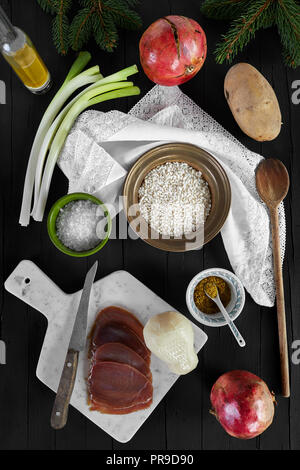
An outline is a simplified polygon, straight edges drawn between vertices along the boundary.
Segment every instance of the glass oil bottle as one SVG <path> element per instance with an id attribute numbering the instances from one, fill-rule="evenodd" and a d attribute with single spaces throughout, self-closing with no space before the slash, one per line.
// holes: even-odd
<path id="1" fill-rule="evenodd" d="M 15 72 L 27 89 L 36 94 L 40 94 L 45 92 L 51 87 L 51 79 L 49 71 L 29 38 L 22 30 L 12 25 L 4 11 L 0 5 L 0 49 L 2 54 L 5 59 L 11 66 Z"/>

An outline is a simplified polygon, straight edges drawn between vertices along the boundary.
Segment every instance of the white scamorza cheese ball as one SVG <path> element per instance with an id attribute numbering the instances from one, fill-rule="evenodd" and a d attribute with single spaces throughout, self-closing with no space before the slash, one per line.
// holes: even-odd
<path id="1" fill-rule="evenodd" d="M 169 311 L 155 315 L 149 319 L 144 328 L 143 332 L 146 345 L 150 351 L 167 364 L 171 371 L 179 375 L 183 375 L 188 373 L 195 369 L 198 363 L 198 358 L 194 348 L 194 334 L 191 322 L 183 315 L 177 312 Z"/>

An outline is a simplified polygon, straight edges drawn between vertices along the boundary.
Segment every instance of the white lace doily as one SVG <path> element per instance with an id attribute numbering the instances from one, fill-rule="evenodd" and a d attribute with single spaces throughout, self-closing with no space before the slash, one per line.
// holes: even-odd
<path id="1" fill-rule="evenodd" d="M 232 206 L 227 220 L 222 230 L 223 242 L 233 269 L 255 301 L 259 304 L 269 306 L 274 305 L 275 291 L 273 273 L 271 240 L 269 218 L 266 207 L 262 204 L 255 187 L 255 170 L 259 162 L 263 157 L 247 149 L 219 124 L 176 87 L 164 87 L 156 86 L 139 101 L 127 115 L 117 111 L 106 113 L 91 110 L 84 113 L 78 118 L 67 140 L 61 156 L 59 164 L 70 181 L 69 191 L 86 191 L 97 195 L 106 202 L 114 202 L 121 191 L 126 173 L 131 166 L 144 151 L 165 141 L 183 141 L 196 144 L 212 153 L 222 164 L 228 175 L 232 190 Z M 279 209 L 280 236 L 282 260 L 285 252 L 285 217 L 283 203 Z"/>

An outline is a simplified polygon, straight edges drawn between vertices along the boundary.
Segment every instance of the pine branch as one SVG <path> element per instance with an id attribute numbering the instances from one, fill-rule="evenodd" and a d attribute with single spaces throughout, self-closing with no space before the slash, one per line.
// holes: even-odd
<path id="1" fill-rule="evenodd" d="M 95 40 L 98 46 L 102 49 L 108 52 L 112 52 L 118 44 L 118 38 L 119 38 L 118 34 L 117 29 L 114 22 L 107 16 L 105 16 L 99 21 L 94 22 L 93 30 L 95 35 Z"/>
<path id="2" fill-rule="evenodd" d="M 141 18 L 132 8 L 139 4 L 138 0 L 77 0 L 77 11 L 70 25 L 68 14 L 73 4 L 73 0 L 36 0 L 45 11 L 55 15 L 52 26 L 53 40 L 58 52 L 64 55 L 68 52 L 69 47 L 76 51 L 81 50 L 93 35 L 96 42 L 101 49 L 111 52 L 117 46 L 118 40 L 118 27 L 129 29 L 138 29 L 141 25 Z"/>
<path id="3" fill-rule="evenodd" d="M 141 27 L 141 20 L 138 14 L 129 7 L 137 4 L 136 0 L 79 0 L 82 7 L 73 20 L 70 29 L 70 34 L 69 36 L 72 48 L 75 50 L 80 50 L 85 42 L 90 38 L 93 33 L 96 42 L 101 49 L 110 52 L 117 46 L 118 40 L 118 34 L 117 27 L 129 29 L 135 29 Z"/>
<path id="4" fill-rule="evenodd" d="M 120 0 L 116 2 L 112 0 L 107 0 L 105 5 L 105 9 L 110 13 L 113 20 L 119 27 L 126 29 L 136 29 L 140 28 L 142 24 L 141 19 L 137 13 L 126 6 L 126 1 Z"/>
<path id="5" fill-rule="evenodd" d="M 52 32 L 53 30 L 53 38 L 55 46 L 62 55 L 66 55 L 68 51 L 69 47 L 69 22 L 67 14 L 70 9 L 72 5 L 72 0 L 57 0 L 58 6 L 57 4 L 57 9 L 56 16 L 53 21 Z"/>
<path id="6" fill-rule="evenodd" d="M 96 9 L 95 17 L 93 19 L 93 29 L 95 37 L 95 41 L 100 48 L 108 52 L 112 52 L 117 45 L 118 39 L 118 33 L 113 19 L 109 13 L 107 13 L 102 2 L 101 8 Z M 91 0 L 95 3 L 97 3 L 97 0 Z"/>
<path id="7" fill-rule="evenodd" d="M 47 13 L 55 14 L 57 10 L 57 0 L 37 0 L 37 1 L 43 10 Z"/>
<path id="8" fill-rule="evenodd" d="M 229 30 L 223 37 L 223 42 L 218 45 L 215 52 L 217 64 L 218 63 L 222 64 L 226 59 L 230 64 L 233 59 L 254 37 L 257 30 L 269 27 L 274 23 L 274 9 L 273 0 L 257 0 L 251 2 L 244 13 L 241 17 L 233 21 L 232 26 Z"/>
<path id="9" fill-rule="evenodd" d="M 53 14 L 60 14 L 60 12 L 63 12 L 63 14 L 67 14 L 67 13 L 70 9 L 72 5 L 72 0 L 37 0 L 38 3 L 44 11 L 49 12 Z"/>
<path id="10" fill-rule="evenodd" d="M 75 16 L 72 22 L 69 34 L 69 39 L 73 49 L 78 51 L 82 49 L 84 44 L 88 42 L 92 34 L 92 19 L 93 9 L 89 8 L 84 8 L 78 12 Z"/>
<path id="11" fill-rule="evenodd" d="M 67 14 L 71 8 L 72 4 L 72 0 L 37 0 L 39 4 L 42 8 L 45 11 L 55 15 L 52 24 L 52 33 L 53 41 L 59 53 L 63 55 L 67 54 L 69 47 L 69 22 Z"/>
<path id="12" fill-rule="evenodd" d="M 215 53 L 217 62 L 222 63 L 226 60 L 230 63 L 238 52 L 242 50 L 254 37 L 257 30 L 276 25 L 280 36 L 283 47 L 283 54 L 285 63 L 292 67 L 296 67 L 300 65 L 300 0 L 210 0 L 205 0 L 201 8 L 203 13 L 211 18 L 223 20 L 232 20 L 231 25 L 228 31 L 223 37 L 223 42 L 218 44 Z"/>
<path id="13" fill-rule="evenodd" d="M 283 46 L 283 54 L 285 63 L 294 68 L 300 65 L 300 6 L 294 0 L 278 0 L 276 11 L 276 20 L 278 31 L 280 35 Z"/>
<path id="14" fill-rule="evenodd" d="M 218 20 L 230 20 L 235 19 L 242 14 L 243 10 L 245 11 L 245 7 L 252 1 L 246 0 L 206 0 L 202 6 L 201 5 L 201 10 L 204 14 L 210 18 Z"/>

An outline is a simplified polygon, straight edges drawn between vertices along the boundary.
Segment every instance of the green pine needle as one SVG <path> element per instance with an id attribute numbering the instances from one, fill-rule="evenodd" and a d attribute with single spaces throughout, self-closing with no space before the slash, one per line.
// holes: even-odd
<path id="1" fill-rule="evenodd" d="M 72 0 L 37 0 L 37 1 L 44 11 L 49 12 L 53 14 L 66 14 L 70 9 L 72 5 Z"/>
<path id="2" fill-rule="evenodd" d="M 294 1 L 288 0 L 278 0 L 276 15 L 276 22 L 283 46 L 283 54 L 285 63 L 294 68 L 300 65 L 300 8 Z"/>
<path id="3" fill-rule="evenodd" d="M 92 34 L 92 16 L 91 12 L 89 8 L 83 8 L 77 13 L 73 19 L 72 24 L 72 28 L 69 32 L 69 40 L 75 50 L 81 50 L 83 47 L 89 40 Z"/>
<path id="4" fill-rule="evenodd" d="M 258 0 L 249 5 L 247 9 L 243 15 L 237 19 L 233 20 L 232 25 L 228 32 L 223 37 L 225 42 L 218 45 L 215 52 L 217 62 L 222 63 L 226 60 L 230 63 L 237 54 L 240 51 L 254 38 L 257 30 L 271 26 L 274 21 L 274 12 L 272 2 L 272 0 Z"/>
<path id="5" fill-rule="evenodd" d="M 137 5 L 138 0 L 77 0 L 77 9 L 71 22 L 69 21 L 68 16 L 70 8 L 75 5 L 73 0 L 37 0 L 39 4 L 45 11 L 55 15 L 53 22 L 53 41 L 59 53 L 65 55 L 70 47 L 76 51 L 81 50 L 86 43 L 93 37 L 100 48 L 111 53 L 118 44 L 118 28 L 129 29 L 137 29 L 141 27 L 141 18 L 132 8 Z"/>
<path id="6" fill-rule="evenodd" d="M 93 29 L 95 40 L 97 44 L 100 48 L 109 52 L 112 52 L 117 45 L 118 41 L 118 34 L 116 25 L 113 20 L 110 14 L 106 12 L 107 13 L 97 11 L 93 18 Z"/>
<path id="7" fill-rule="evenodd" d="M 217 64 L 226 61 L 231 63 L 234 57 L 254 38 L 257 31 L 271 26 L 276 25 L 280 36 L 283 47 L 283 54 L 285 63 L 292 67 L 296 67 L 300 65 L 300 2 L 295 0 L 205 0 L 202 6 L 202 12 L 210 18 L 222 20 L 231 20 L 231 24 L 228 31 L 223 37 L 223 41 L 218 44 L 215 52 Z"/>
<path id="8" fill-rule="evenodd" d="M 48 13 L 55 14 L 57 10 L 57 0 L 37 0 L 42 9 Z"/>
<path id="9" fill-rule="evenodd" d="M 115 24 L 124 29 L 136 29 L 140 28 L 142 24 L 139 16 L 136 12 L 127 7 L 126 1 L 119 0 L 119 2 L 115 2 L 112 0 L 107 0 L 106 5 L 107 12 L 111 15 L 111 17 Z"/>
<path id="10" fill-rule="evenodd" d="M 72 4 L 72 0 L 37 0 L 39 4 L 43 9 L 45 11 L 55 15 L 52 25 L 52 31 L 53 41 L 59 53 L 63 55 L 67 54 L 69 47 L 69 22 L 67 14 L 71 8 Z"/>
<path id="11" fill-rule="evenodd" d="M 52 27 L 52 31 L 53 41 L 56 47 L 60 54 L 65 55 L 67 54 L 69 47 L 69 21 L 67 15 L 62 12 L 58 13 L 53 20 Z"/>
<path id="12" fill-rule="evenodd" d="M 210 18 L 218 20 L 231 20 L 237 18 L 238 14 L 242 14 L 244 8 L 247 4 L 252 3 L 248 0 L 206 0 L 202 6 L 201 10 L 204 14 Z"/>

